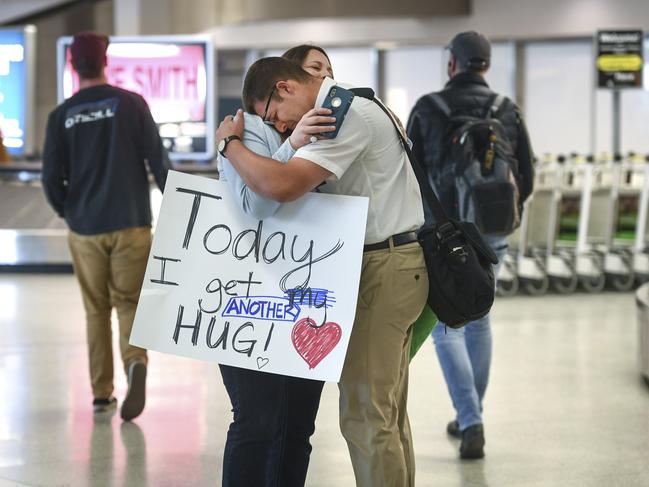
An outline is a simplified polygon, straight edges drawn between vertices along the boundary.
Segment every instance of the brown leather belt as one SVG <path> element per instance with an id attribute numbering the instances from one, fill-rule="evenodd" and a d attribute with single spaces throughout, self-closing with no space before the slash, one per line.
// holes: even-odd
<path id="1" fill-rule="evenodd" d="M 364 245 L 364 252 L 387 249 L 390 248 L 390 240 L 392 240 L 392 245 L 395 247 L 412 243 L 418 241 L 416 232 L 405 232 L 398 234 L 394 235 L 383 241 L 376 243 Z"/>

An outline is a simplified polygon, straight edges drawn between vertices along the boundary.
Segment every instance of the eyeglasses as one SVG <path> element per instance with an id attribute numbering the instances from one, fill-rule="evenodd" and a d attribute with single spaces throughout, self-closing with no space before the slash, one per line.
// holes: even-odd
<path id="1" fill-rule="evenodd" d="M 275 122 L 266 120 L 267 115 L 270 103 L 274 94 L 276 88 L 274 85 L 273 87 L 268 98 L 268 100 L 266 104 L 264 114 L 262 118 L 262 120 L 265 124 L 273 126 Z"/>

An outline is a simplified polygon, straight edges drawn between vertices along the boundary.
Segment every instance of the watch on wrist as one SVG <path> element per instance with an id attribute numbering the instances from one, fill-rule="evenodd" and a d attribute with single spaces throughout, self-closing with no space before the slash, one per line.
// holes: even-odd
<path id="1" fill-rule="evenodd" d="M 228 144 L 230 142 L 233 140 L 237 140 L 241 141 L 241 138 L 237 135 L 231 135 L 229 136 L 224 138 L 219 141 L 217 147 L 218 152 L 224 157 L 228 157 L 225 155 L 225 151 Z"/>

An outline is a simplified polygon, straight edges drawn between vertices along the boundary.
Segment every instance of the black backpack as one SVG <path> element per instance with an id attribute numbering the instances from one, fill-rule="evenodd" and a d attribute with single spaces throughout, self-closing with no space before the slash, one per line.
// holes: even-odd
<path id="1" fill-rule="evenodd" d="M 440 170 L 433 175 L 433 182 L 442 200 L 450 203 L 455 211 L 454 217 L 461 221 L 472 221 L 484 235 L 507 235 L 513 232 L 520 224 L 521 211 L 518 184 L 518 162 L 513 152 L 512 146 L 504 126 L 498 118 L 509 101 L 506 97 L 496 94 L 490 97 L 483 117 L 454 113 L 444 99 L 437 92 L 428 96 L 432 103 L 445 114 L 448 121 L 441 153 Z M 449 190 L 453 193 L 449 196 L 444 196 Z"/>

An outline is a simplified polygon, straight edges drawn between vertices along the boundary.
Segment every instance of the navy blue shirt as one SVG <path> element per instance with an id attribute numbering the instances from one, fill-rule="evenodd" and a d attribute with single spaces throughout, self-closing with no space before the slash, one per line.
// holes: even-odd
<path id="1" fill-rule="evenodd" d="M 151 113 L 144 99 L 140 95 L 105 84 L 82 89 L 52 111 L 49 116 L 43 154 L 42 184 L 47 198 L 54 210 L 65 219 L 71 230 L 80 234 L 91 235 L 151 224 L 151 215 L 147 163 L 159 188 L 163 190 L 170 164 Z"/>

